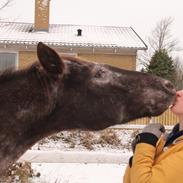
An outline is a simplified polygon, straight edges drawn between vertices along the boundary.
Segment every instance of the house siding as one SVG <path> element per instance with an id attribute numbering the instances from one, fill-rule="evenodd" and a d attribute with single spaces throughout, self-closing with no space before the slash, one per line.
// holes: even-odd
<path id="1" fill-rule="evenodd" d="M 110 64 L 110 65 L 126 69 L 131 70 L 135 70 L 136 68 L 136 56 L 134 55 L 123 55 L 101 54 L 78 54 L 78 55 L 80 58 L 99 63 L 103 63 Z M 37 60 L 37 56 L 35 52 L 31 51 L 20 51 L 19 54 L 19 69 L 25 68 L 26 67 L 30 65 Z"/>
<path id="2" fill-rule="evenodd" d="M 21 69 L 25 68 L 29 66 L 37 60 L 38 60 L 37 57 L 37 56 L 36 52 L 30 51 L 20 51 L 19 54 L 19 69 Z"/>
<path id="3" fill-rule="evenodd" d="M 120 55 L 104 54 L 78 54 L 79 57 L 87 60 L 93 61 L 99 63 L 104 63 L 114 66 L 119 67 L 125 69 L 132 70 L 136 70 L 136 56 L 134 55 Z"/>

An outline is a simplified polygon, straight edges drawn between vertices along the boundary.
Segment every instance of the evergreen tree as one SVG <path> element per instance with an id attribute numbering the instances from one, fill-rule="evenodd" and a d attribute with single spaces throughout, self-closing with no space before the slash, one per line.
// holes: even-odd
<path id="1" fill-rule="evenodd" d="M 161 78 L 167 79 L 173 82 L 174 84 L 175 70 L 172 58 L 170 57 L 165 49 L 161 50 L 159 50 L 155 51 L 154 55 L 152 56 L 150 61 L 146 68 L 146 72 L 157 75 L 158 76 L 163 77 Z"/>

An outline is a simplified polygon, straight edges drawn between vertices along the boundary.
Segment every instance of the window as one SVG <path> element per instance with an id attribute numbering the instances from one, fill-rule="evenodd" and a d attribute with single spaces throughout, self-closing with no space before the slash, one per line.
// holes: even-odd
<path id="1" fill-rule="evenodd" d="M 12 68 L 16 69 L 17 67 L 17 53 L 16 53 L 0 52 L 0 71 L 7 69 L 11 69 Z"/>

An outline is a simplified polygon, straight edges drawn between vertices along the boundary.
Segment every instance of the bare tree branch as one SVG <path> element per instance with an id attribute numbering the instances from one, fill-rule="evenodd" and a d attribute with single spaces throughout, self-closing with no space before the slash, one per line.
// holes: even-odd
<path id="1" fill-rule="evenodd" d="M 173 52 L 174 51 L 179 51 L 181 50 L 179 46 L 178 48 L 178 40 L 175 38 L 174 37 L 171 32 L 171 26 L 173 22 L 173 18 L 169 17 L 165 17 L 167 18 L 164 18 L 157 23 L 156 26 L 152 32 L 148 39 L 148 50 L 145 52 L 141 53 L 139 57 L 138 58 L 139 63 L 140 63 L 146 67 L 152 56 L 155 52 L 156 51 L 162 50 L 164 49 L 169 53 Z"/>
<path id="2" fill-rule="evenodd" d="M 178 89 L 182 89 L 183 87 L 183 68 L 182 61 L 183 61 L 180 57 L 176 57 L 178 58 L 175 58 L 174 62 L 175 72 L 176 70 L 175 75 L 175 85 L 177 88 Z"/>
<path id="3" fill-rule="evenodd" d="M 162 50 L 164 49 L 168 52 L 177 51 L 178 49 L 177 44 L 178 46 L 178 40 L 173 37 L 170 29 L 173 22 L 173 19 L 170 17 L 168 17 L 163 19 L 159 22 L 158 22 L 155 28 L 152 32 L 152 36 L 149 39 L 149 43 L 153 50 L 153 51 Z"/>
<path id="4" fill-rule="evenodd" d="M 0 11 L 4 9 L 6 7 L 8 7 L 13 0 L 6 0 L 2 2 L 1 1 L 0 7 Z"/>

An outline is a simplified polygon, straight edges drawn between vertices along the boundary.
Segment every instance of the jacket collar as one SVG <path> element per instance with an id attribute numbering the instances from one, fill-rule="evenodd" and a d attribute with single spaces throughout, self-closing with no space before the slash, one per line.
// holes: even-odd
<path id="1" fill-rule="evenodd" d="M 168 136 L 166 141 L 165 146 L 167 146 L 173 143 L 173 144 L 183 139 L 183 130 L 179 131 L 179 123 L 175 125 L 171 132 Z"/>

